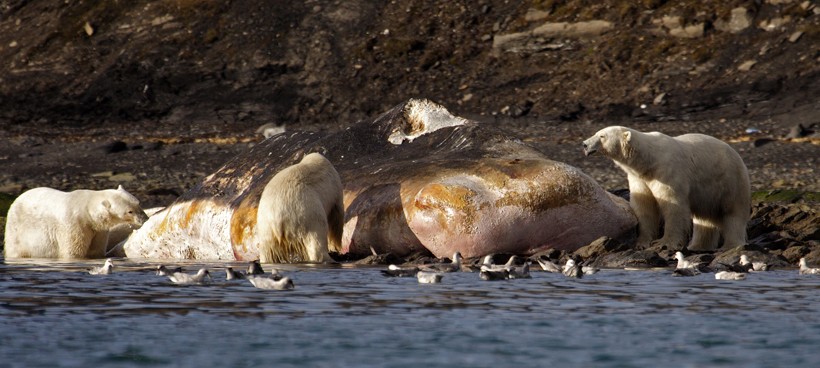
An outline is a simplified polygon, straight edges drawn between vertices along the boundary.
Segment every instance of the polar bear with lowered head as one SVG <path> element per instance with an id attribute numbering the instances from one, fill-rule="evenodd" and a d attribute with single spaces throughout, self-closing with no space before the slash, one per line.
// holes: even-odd
<path id="1" fill-rule="evenodd" d="M 300 162 L 284 169 L 275 175 L 266 185 L 261 195 L 257 215 L 256 230 L 260 261 L 264 263 L 322 262 L 331 262 L 329 250 L 340 251 L 344 219 L 343 187 L 340 176 L 331 163 L 319 153 L 311 153 L 304 156 Z"/>
<path id="2" fill-rule="evenodd" d="M 147 218 L 135 197 L 120 186 L 116 189 L 102 190 L 77 190 L 70 192 L 63 192 L 55 189 L 43 187 L 31 189 L 20 195 L 9 208 L 5 230 L 5 241 L 4 252 L 6 258 L 101 258 L 105 256 L 109 231 L 119 225 L 126 224 L 135 227 L 141 226 Z"/>
<path id="3" fill-rule="evenodd" d="M 679 250 L 686 246 L 691 229 L 692 238 L 688 248 L 692 250 L 715 250 L 722 234 L 724 248 L 746 244 L 746 228 L 751 212 L 750 182 L 747 170 L 739 154 L 726 143 L 711 136 L 700 134 L 688 134 L 672 137 L 656 132 L 646 133 L 620 126 L 611 126 L 601 130 L 582 143 L 586 155 L 598 152 L 610 158 L 627 173 L 630 192 L 630 204 L 638 219 L 638 245 L 644 247 L 648 245 L 663 245 L 674 250 Z M 663 236 L 658 239 L 661 222 L 663 225 Z"/>

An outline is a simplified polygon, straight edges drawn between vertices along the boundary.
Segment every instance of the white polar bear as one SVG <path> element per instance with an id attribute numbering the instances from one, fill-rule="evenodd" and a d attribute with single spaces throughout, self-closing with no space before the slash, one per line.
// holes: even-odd
<path id="1" fill-rule="evenodd" d="M 727 144 L 713 137 L 701 134 L 688 134 L 672 137 L 657 132 L 645 133 L 624 127 L 613 126 L 602 129 L 582 143 L 586 156 L 598 151 L 610 158 L 627 173 L 630 192 L 630 204 L 638 219 L 638 245 L 644 247 L 648 245 L 664 245 L 673 250 L 679 250 L 686 246 L 686 241 L 694 223 L 689 250 L 715 250 L 722 234 L 725 248 L 746 244 L 746 228 L 751 212 L 750 182 L 747 169 L 738 153 Z M 657 240 L 661 221 L 663 221 L 663 237 Z"/>
<path id="2" fill-rule="evenodd" d="M 260 261 L 264 263 L 320 262 L 330 262 L 329 250 L 340 251 L 344 217 L 343 189 L 340 176 L 331 163 L 319 153 L 312 153 L 307 155 L 297 164 L 287 167 L 275 175 L 266 185 L 261 195 L 257 215 L 256 230 Z"/>
<path id="3" fill-rule="evenodd" d="M 118 189 L 100 190 L 78 190 L 66 192 L 44 187 L 31 189 L 20 195 L 9 208 L 5 230 L 5 243 L 4 252 L 6 258 L 104 258 L 110 230 L 123 223 L 139 228 L 147 218 L 136 198 L 119 186 Z"/>

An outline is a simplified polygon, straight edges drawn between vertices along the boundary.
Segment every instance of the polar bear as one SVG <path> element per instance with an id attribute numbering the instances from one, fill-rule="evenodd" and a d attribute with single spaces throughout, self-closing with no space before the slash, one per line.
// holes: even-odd
<path id="1" fill-rule="evenodd" d="M 638 245 L 644 247 L 648 245 L 663 245 L 675 251 L 684 248 L 691 229 L 693 237 L 687 248 L 697 251 L 715 250 L 722 234 L 724 247 L 731 247 L 746 244 L 746 228 L 751 212 L 750 180 L 746 167 L 738 153 L 727 144 L 711 136 L 700 134 L 687 134 L 675 137 L 671 137 L 658 132 L 645 133 L 622 126 L 611 126 L 601 130 L 583 142 L 586 156 L 598 151 L 611 159 L 627 173 L 630 192 L 630 204 L 638 219 Z M 663 224 L 663 236 L 658 239 L 661 220 Z"/>
<path id="2" fill-rule="evenodd" d="M 4 252 L 6 258 L 104 258 L 110 230 L 122 224 L 126 224 L 136 227 L 141 226 L 147 218 L 136 198 L 119 186 L 117 189 L 101 190 L 77 190 L 70 192 L 63 192 L 55 189 L 43 187 L 31 189 L 20 195 L 9 208 L 5 230 L 5 243 Z"/>
<path id="3" fill-rule="evenodd" d="M 316 262 L 332 262 L 328 250 L 340 251 L 344 217 L 343 189 L 340 176 L 331 163 L 319 153 L 312 153 L 303 157 L 302 161 L 280 171 L 267 183 L 261 195 L 257 215 L 256 232 L 260 261 L 265 263 Z"/>

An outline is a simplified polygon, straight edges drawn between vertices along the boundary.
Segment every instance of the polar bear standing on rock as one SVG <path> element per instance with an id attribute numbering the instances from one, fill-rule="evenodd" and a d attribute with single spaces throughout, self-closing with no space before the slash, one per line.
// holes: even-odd
<path id="1" fill-rule="evenodd" d="M 102 190 L 78 190 L 66 192 L 44 187 L 31 189 L 20 195 L 9 208 L 5 230 L 5 245 L 4 252 L 6 258 L 101 258 L 105 256 L 109 231 L 120 224 L 128 224 L 134 227 L 140 227 L 147 218 L 136 198 L 119 186 L 118 189 Z"/>
<path id="2" fill-rule="evenodd" d="M 657 132 L 645 133 L 624 127 L 612 126 L 600 130 L 582 143 L 586 156 L 598 151 L 610 158 L 627 173 L 630 192 L 630 204 L 639 220 L 638 245 L 644 247 L 648 245 L 662 245 L 674 250 L 679 250 L 686 246 L 688 236 L 692 228 L 692 238 L 689 250 L 715 250 L 722 234 L 725 248 L 746 244 L 746 228 L 751 212 L 750 182 L 746 167 L 738 153 L 727 144 L 713 137 L 701 134 L 688 134 L 672 137 Z M 663 224 L 663 236 L 658 239 L 661 220 Z"/>
<path id="3" fill-rule="evenodd" d="M 257 215 L 256 230 L 260 261 L 266 263 L 317 262 L 332 262 L 328 250 L 340 251 L 344 219 L 343 187 L 340 176 L 331 163 L 319 153 L 312 153 L 307 155 L 298 163 L 282 170 L 273 177 L 265 187 L 261 195 Z"/>

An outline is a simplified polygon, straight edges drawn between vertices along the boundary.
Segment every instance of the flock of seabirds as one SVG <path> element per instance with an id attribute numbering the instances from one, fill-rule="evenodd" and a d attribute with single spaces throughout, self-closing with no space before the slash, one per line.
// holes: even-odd
<path id="1" fill-rule="evenodd" d="M 457 272 L 478 272 L 481 279 L 487 281 L 531 278 L 530 271 L 532 260 L 527 259 L 518 265 L 520 257 L 514 255 L 504 264 L 493 264 L 493 255 L 486 255 L 480 265 L 465 264 L 460 253 L 456 251 L 450 263 L 435 263 L 416 266 L 399 266 L 392 264 L 380 272 L 387 277 L 415 277 L 421 284 L 433 284 L 440 283 L 446 273 Z M 274 268 L 270 273 L 266 273 L 258 260 L 250 261 L 246 272 L 237 271 L 230 267 L 225 267 L 227 281 L 247 279 L 255 288 L 274 290 L 293 290 L 296 286 L 291 278 L 282 274 Z M 726 269 L 715 273 L 715 280 L 744 280 L 748 272 L 764 272 L 770 270 L 771 266 L 763 262 L 751 262 L 746 254 L 742 254 L 737 262 L 732 264 L 721 263 Z M 599 272 L 598 268 L 583 265 L 570 258 L 562 267 L 543 256 L 535 259 L 543 272 L 560 273 L 569 278 L 579 278 Z M 181 267 L 169 268 L 160 264 L 155 271 L 157 276 L 166 276 L 173 284 L 188 285 L 199 285 L 208 283 L 212 278 L 207 268 L 201 268 L 194 274 L 184 273 Z M 681 252 L 676 252 L 675 256 L 677 263 L 672 276 L 693 276 L 714 271 L 705 264 L 688 261 Z M 94 275 L 111 275 L 115 265 L 109 257 L 102 266 L 88 269 L 88 273 Z M 808 266 L 805 258 L 800 258 L 798 271 L 800 275 L 820 275 L 820 268 L 812 268 Z"/>

